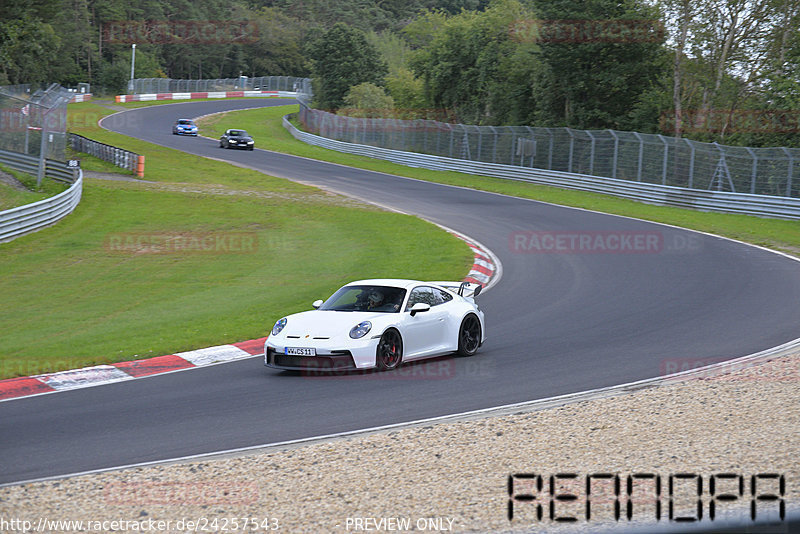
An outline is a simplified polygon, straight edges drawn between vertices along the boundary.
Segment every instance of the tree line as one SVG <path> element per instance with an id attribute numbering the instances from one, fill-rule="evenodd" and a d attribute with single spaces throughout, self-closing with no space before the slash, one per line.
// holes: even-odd
<path id="1" fill-rule="evenodd" d="M 387 0 L 377 3 L 366 0 L 131 0 L 6 0 L 0 7 L 0 84 L 59 82 L 67 86 L 84 81 L 112 92 L 123 90 L 130 73 L 131 41 L 137 38 L 135 77 L 208 78 L 273 75 L 313 77 L 317 106 L 347 114 L 434 118 L 472 124 L 615 129 L 683 136 L 700 140 L 755 146 L 800 146 L 800 0 Z"/>

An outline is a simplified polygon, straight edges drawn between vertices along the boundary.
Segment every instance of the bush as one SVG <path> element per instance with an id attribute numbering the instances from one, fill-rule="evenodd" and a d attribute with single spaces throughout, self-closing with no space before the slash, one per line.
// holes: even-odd
<path id="1" fill-rule="evenodd" d="M 389 95 L 382 88 L 368 82 L 352 86 L 344 98 L 345 106 L 339 110 L 339 114 L 345 115 L 353 117 L 366 118 L 382 117 L 387 115 L 394 109 L 394 99 Z"/>

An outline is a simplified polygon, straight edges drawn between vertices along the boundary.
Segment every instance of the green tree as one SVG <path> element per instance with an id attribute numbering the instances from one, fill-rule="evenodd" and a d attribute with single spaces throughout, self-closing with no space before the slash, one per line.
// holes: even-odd
<path id="1" fill-rule="evenodd" d="M 34 20 L 11 20 L 0 22 L 0 72 L 7 82 L 11 84 L 36 83 L 50 81 L 50 70 L 58 59 L 58 48 L 59 38 L 50 24 Z"/>
<path id="2" fill-rule="evenodd" d="M 75 85 L 81 82 L 91 82 L 99 57 L 96 42 L 97 38 L 91 24 L 91 16 L 87 0 L 64 0 L 62 8 L 54 18 L 54 26 L 59 37 L 58 52 L 59 59 L 50 71 L 51 79 L 66 85 Z"/>
<path id="3" fill-rule="evenodd" d="M 104 62 L 97 78 L 98 84 L 116 94 L 127 91 L 127 85 L 130 78 L 131 53 L 130 49 L 115 56 L 112 62 Z M 134 78 L 150 78 L 165 77 L 160 64 L 151 52 L 137 46 L 136 53 Z"/>
<path id="4" fill-rule="evenodd" d="M 376 48 L 388 67 L 388 74 L 386 78 L 386 88 L 399 109 L 395 109 L 395 115 L 401 118 L 416 118 L 422 116 L 417 111 L 426 107 L 426 102 L 424 94 L 424 86 L 422 80 L 414 76 L 409 67 L 409 63 L 412 52 L 410 45 L 401 35 L 389 32 L 376 33 L 371 31 L 367 36 L 367 41 Z"/>
<path id="5" fill-rule="evenodd" d="M 392 70 L 386 78 L 386 86 L 397 107 L 406 116 L 410 118 L 416 118 L 418 114 L 416 111 L 423 111 L 427 106 L 427 102 L 425 97 L 423 81 L 415 76 L 411 70 L 405 67 L 401 67 Z"/>
<path id="6" fill-rule="evenodd" d="M 448 17 L 448 13 L 443 10 L 435 10 L 431 9 L 423 12 L 416 18 L 403 28 L 402 33 L 404 38 L 414 50 L 430 46 L 434 39 L 443 29 L 447 23 Z"/>
<path id="7" fill-rule="evenodd" d="M 5 83 L 15 84 L 49 82 L 50 70 L 57 62 L 60 39 L 50 22 L 57 14 L 60 7 L 60 0 L 3 0 L 0 4 L 0 78 Z"/>
<path id="8" fill-rule="evenodd" d="M 424 24 L 410 31 L 418 43 L 430 42 L 417 51 L 411 61 L 412 70 L 424 80 L 426 97 L 431 107 L 445 109 L 456 113 L 460 121 L 475 124 L 517 124 L 525 120 L 533 98 L 532 83 L 539 69 L 535 44 L 527 40 L 516 39 L 510 29 L 520 20 L 529 20 L 533 16 L 516 0 L 494 0 L 484 12 L 463 12 L 456 16 L 441 19 L 440 15 L 426 14 Z"/>
<path id="9" fill-rule="evenodd" d="M 264 8 L 257 12 L 252 20 L 257 30 L 257 40 L 249 46 L 243 47 L 248 65 L 248 72 L 255 76 L 269 75 L 274 76 L 289 76 L 302 77 L 308 75 L 308 64 L 303 52 L 303 43 L 306 38 L 308 30 L 305 23 L 286 14 L 275 8 Z"/>
<path id="10" fill-rule="evenodd" d="M 385 117 L 394 109 L 394 101 L 391 96 L 387 95 L 384 89 L 369 82 L 365 82 L 352 87 L 344 97 L 345 108 L 340 108 L 338 113 L 354 117 L 368 118 L 377 117 Z"/>
<path id="11" fill-rule="evenodd" d="M 367 42 L 364 32 L 350 27 L 342 23 L 338 23 L 309 44 L 308 55 L 312 62 L 312 75 L 314 80 L 315 106 L 324 109 L 337 109 L 344 104 L 344 97 L 351 87 L 367 81 L 381 86 L 388 69 L 385 62 L 381 59 L 376 49 Z"/>
<path id="12" fill-rule="evenodd" d="M 540 80 L 540 93 L 548 96 L 539 102 L 533 118 L 537 124 L 583 128 L 623 128 L 628 112 L 636 106 L 641 96 L 657 84 L 668 67 L 668 58 L 662 51 L 663 36 L 656 31 L 646 33 L 609 31 L 614 28 L 641 27 L 649 21 L 657 21 L 660 13 L 638 0 L 534 0 L 534 7 L 542 22 L 538 54 L 549 71 Z"/>
<path id="13" fill-rule="evenodd" d="M 659 0 L 674 49 L 670 96 L 673 106 L 665 106 L 663 116 L 670 116 L 663 131 L 704 141 L 751 146 L 798 146 L 798 137 L 779 123 L 781 118 L 788 119 L 799 100 L 791 96 L 799 94 L 800 82 L 798 64 L 792 51 L 800 42 L 800 0 L 755 0 L 748 2 L 733 0 Z"/>

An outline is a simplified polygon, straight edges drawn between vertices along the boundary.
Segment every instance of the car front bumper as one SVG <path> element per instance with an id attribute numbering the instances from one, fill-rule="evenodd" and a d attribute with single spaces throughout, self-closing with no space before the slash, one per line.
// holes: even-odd
<path id="1" fill-rule="evenodd" d="M 198 135 L 196 131 L 191 131 L 181 130 L 179 129 L 174 131 L 178 135 L 183 135 L 196 136 Z"/>
<path id="2" fill-rule="evenodd" d="M 302 340 L 288 340 L 290 344 L 284 344 L 284 339 L 277 343 L 268 338 L 265 344 L 264 361 L 265 366 L 280 369 L 306 371 L 314 370 L 327 371 L 355 370 L 375 368 L 376 354 L 379 337 L 366 337 L 359 340 L 353 340 L 344 347 L 340 344 L 335 345 L 325 342 Z M 317 356 L 291 356 L 284 354 L 287 346 L 293 347 L 314 348 Z"/>

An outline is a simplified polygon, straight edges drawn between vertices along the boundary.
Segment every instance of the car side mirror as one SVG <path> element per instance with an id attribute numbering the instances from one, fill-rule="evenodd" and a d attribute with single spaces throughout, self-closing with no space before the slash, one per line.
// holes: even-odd
<path id="1" fill-rule="evenodd" d="M 478 296 L 481 292 L 483 288 L 482 284 L 481 286 L 480 284 L 475 290 L 472 296 L 473 296 L 473 298 Z"/>
<path id="2" fill-rule="evenodd" d="M 411 308 L 410 312 L 411 316 L 415 316 L 417 312 L 418 313 L 422 312 L 426 312 L 430 310 L 430 305 L 426 303 L 419 302 L 415 304 Z"/>
<path id="3" fill-rule="evenodd" d="M 316 309 L 320 308 L 324 301 L 322 300 L 317 300 L 312 303 L 313 308 Z"/>

